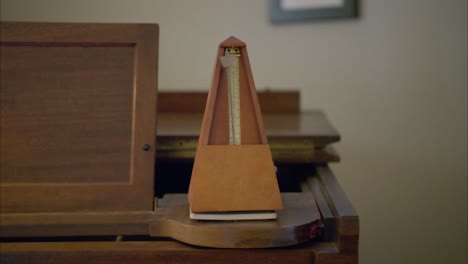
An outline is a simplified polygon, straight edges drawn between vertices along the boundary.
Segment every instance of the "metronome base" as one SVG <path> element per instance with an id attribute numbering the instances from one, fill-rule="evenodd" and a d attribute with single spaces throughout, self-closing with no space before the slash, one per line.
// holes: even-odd
<path id="1" fill-rule="evenodd" d="M 214 212 L 259 211 L 275 211 L 279 210 L 283 207 L 269 145 L 265 144 L 257 144 L 253 145 L 198 145 L 191 178 L 188 197 L 191 211 L 195 213 Z"/>
<path id="2" fill-rule="evenodd" d="M 207 247 L 220 248 L 265 248 L 280 247 L 299 244 L 310 241 L 318 236 L 321 229 L 321 216 L 314 197 L 312 193 L 282 193 L 281 196 L 284 205 L 284 209 L 276 211 L 278 218 L 273 220 L 218 221 L 201 221 L 190 219 L 190 213 L 188 204 L 184 201 L 186 198 L 185 194 L 171 194 L 164 196 L 163 200 L 168 200 L 179 201 L 174 205 L 162 208 L 157 208 L 157 213 L 163 216 L 150 223 L 150 235 L 154 237 L 169 237 L 188 244 Z"/>
<path id="3" fill-rule="evenodd" d="M 230 221 L 253 220 L 270 220 L 277 219 L 277 213 L 274 211 L 262 211 L 240 212 L 213 212 L 199 213 L 195 213 L 190 210 L 190 219 L 197 220 L 205 220 L 226 221 Z"/>

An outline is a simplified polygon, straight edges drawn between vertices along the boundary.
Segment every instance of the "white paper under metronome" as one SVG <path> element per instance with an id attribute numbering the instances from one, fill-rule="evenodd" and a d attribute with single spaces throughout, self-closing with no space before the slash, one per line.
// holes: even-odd
<path id="1" fill-rule="evenodd" d="M 281 9 L 288 11 L 299 10 L 309 9 L 322 8 L 335 8 L 342 7 L 344 4 L 344 0 L 280 0 L 280 5 Z"/>
<path id="2" fill-rule="evenodd" d="M 221 212 L 199 213 L 193 213 L 190 209 L 190 218 L 197 220 L 210 220 L 227 221 L 250 220 L 264 220 L 277 219 L 277 213 L 274 211 L 263 211 L 241 212 Z"/>

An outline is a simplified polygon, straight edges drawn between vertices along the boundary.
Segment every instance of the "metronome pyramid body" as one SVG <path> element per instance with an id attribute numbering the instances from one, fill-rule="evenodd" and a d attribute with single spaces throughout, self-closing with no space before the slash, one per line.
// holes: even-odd
<path id="1" fill-rule="evenodd" d="M 282 203 L 270 150 L 264 130 L 263 120 L 260 109 L 245 43 L 231 36 L 219 45 L 211 86 L 209 91 L 200 135 L 188 194 L 190 209 L 193 213 L 216 212 L 264 211 L 270 211 L 282 209 Z"/>

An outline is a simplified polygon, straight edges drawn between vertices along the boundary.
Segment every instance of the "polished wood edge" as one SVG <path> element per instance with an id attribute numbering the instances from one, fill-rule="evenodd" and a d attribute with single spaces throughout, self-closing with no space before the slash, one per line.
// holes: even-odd
<path id="1" fill-rule="evenodd" d="M 324 162 L 337 162 L 341 161 L 341 157 L 340 156 L 334 147 L 330 145 L 328 145 L 321 149 L 324 153 L 326 153 L 327 158 L 326 159 Z"/>
<path id="2" fill-rule="evenodd" d="M 319 176 L 327 194 L 333 199 L 333 203 L 331 203 L 331 207 L 335 215 L 341 217 L 349 219 L 357 219 L 358 215 L 351 203 L 348 199 L 346 195 L 333 173 L 327 165 L 323 164 L 317 166 L 317 173 Z M 349 234 L 357 234 L 358 229 L 348 230 L 345 229 L 341 231 L 346 231 L 351 232 Z M 352 226 L 356 228 L 358 226 Z"/>
<path id="3" fill-rule="evenodd" d="M 199 251 L 210 251 L 215 252 L 232 251 L 250 251 L 248 250 L 224 249 L 214 249 L 194 246 L 178 242 L 174 240 L 163 240 L 159 241 L 91 241 L 67 242 L 65 246 L 63 242 L 1 242 L 0 252 L 18 252 L 41 251 L 61 251 L 65 252 L 78 251 L 132 251 L 136 250 L 143 251 L 147 251 L 162 250 L 194 252 Z M 331 253 L 339 253 L 336 243 L 324 242 L 319 242 L 317 243 L 309 243 L 283 248 L 259 249 L 254 250 L 258 253 L 262 251 L 266 252 L 285 251 L 284 248 L 294 252 L 308 252 Z"/>
<path id="4" fill-rule="evenodd" d="M 229 223 L 225 225 L 219 222 L 214 224 L 192 223 L 188 218 L 188 211 L 186 194 L 180 194 L 168 195 L 166 204 L 161 198 L 160 207 L 153 211 L 131 212 L 100 212 L 78 213 L 50 213 L 28 214 L 0 214 L 0 237 L 8 238 L 33 237 L 86 236 L 148 235 L 162 237 L 170 237 L 193 244 L 214 247 L 233 248 L 272 247 L 283 246 L 307 242 L 316 236 L 313 230 L 320 222 L 320 216 L 312 195 L 304 193 L 282 193 L 282 199 L 290 206 L 279 212 L 280 224 L 276 225 L 272 222 L 257 222 L 249 224 L 239 222 L 239 225 Z M 301 211 L 297 211 L 297 205 L 311 212 L 305 214 Z M 214 237 L 223 238 L 228 233 L 231 240 L 215 239 L 209 239 Z M 262 239 L 252 236 L 252 232 L 257 234 Z"/>
<path id="5" fill-rule="evenodd" d="M 337 152 L 333 150 L 328 150 L 326 145 L 337 142 L 339 139 L 338 137 L 328 136 L 323 136 L 318 139 L 313 139 L 309 136 L 281 136 L 269 135 L 268 138 L 269 145 L 273 148 L 294 149 L 308 149 L 312 148 L 319 149 L 324 149 L 330 152 Z M 198 136 L 186 136 L 182 135 L 180 136 L 174 135 L 157 135 L 158 143 L 159 145 L 157 150 L 169 150 L 192 149 L 196 149 L 197 145 Z"/>
<path id="6" fill-rule="evenodd" d="M 193 245 L 217 248 L 267 248 L 282 247 L 305 243 L 313 240 L 317 237 L 321 222 L 319 212 L 312 193 L 282 193 L 281 195 L 284 206 L 283 210 L 278 210 L 278 220 L 256 221 L 194 221 L 189 219 L 189 210 L 186 194 L 174 194 L 166 195 L 160 205 L 168 209 L 167 217 L 154 221 L 150 225 L 150 235 L 156 237 L 170 237 L 179 241 Z"/>
<path id="7" fill-rule="evenodd" d="M 340 161 L 340 157 L 332 146 L 328 146 L 324 148 L 316 148 L 314 142 L 303 138 L 286 139 L 279 137 L 268 137 L 268 139 L 274 162 L 283 163 L 317 163 L 336 162 Z M 162 136 L 157 139 L 158 144 L 156 151 L 157 159 L 167 161 L 193 160 L 197 149 L 196 137 L 189 138 L 187 137 L 170 137 Z"/>
<path id="8" fill-rule="evenodd" d="M 211 131 L 214 115 L 215 102 L 218 92 L 218 88 L 221 76 L 221 65 L 219 59 L 219 57 L 223 55 L 223 49 L 218 47 L 217 55 L 215 59 L 214 67 L 210 89 L 208 90 L 208 94 L 206 98 L 206 103 L 204 109 L 201 129 L 199 135 L 198 144 L 202 144 L 207 145 L 209 141 L 209 136 Z"/>
<path id="9" fill-rule="evenodd" d="M 320 252 L 315 255 L 314 263 L 321 264 L 319 263 L 330 264 L 357 264 L 358 262 L 358 255 L 356 254 L 344 254 L 330 253 L 326 252 L 324 253 Z"/>
<path id="10" fill-rule="evenodd" d="M 187 91 L 181 90 L 179 91 L 161 91 L 157 94 L 159 98 L 158 103 L 158 113 L 203 113 L 207 99 L 207 91 Z M 289 91 L 277 90 L 273 91 L 267 90 L 261 90 L 256 93 L 258 97 L 260 108 L 263 114 L 292 114 L 300 112 L 300 95 L 299 91 Z"/>
<path id="11" fill-rule="evenodd" d="M 359 218 L 355 210 L 332 172 L 327 165 L 319 165 L 317 168 L 317 173 L 322 183 L 325 196 L 336 219 L 337 242 L 341 253 L 357 253 L 358 249 L 359 233 Z"/>
<path id="12" fill-rule="evenodd" d="M 269 144 L 303 144 L 307 145 L 312 143 L 316 149 L 326 148 L 331 144 L 340 141 L 341 136 L 333 126 L 323 112 L 319 110 L 313 110 L 297 113 L 281 114 L 264 114 L 263 116 L 266 123 L 266 133 Z M 158 131 L 156 135 L 159 148 L 166 149 L 176 149 L 195 148 L 198 141 L 198 135 L 203 133 L 203 126 L 200 132 L 200 120 L 207 117 L 199 113 L 168 113 L 160 112 L 158 118 Z M 285 131 L 277 130 L 276 120 L 289 120 L 293 123 L 292 126 L 298 126 L 297 130 Z M 301 124 L 307 125 L 324 126 L 320 129 L 314 128 L 308 128 L 303 131 L 300 128 Z"/>
<path id="13" fill-rule="evenodd" d="M 116 235 L 149 235 L 149 223 L 165 216 L 165 209 L 159 209 L 156 211 L 128 212 L 101 212 L 79 213 L 53 213 L 23 214 L 0 214 L 0 237 L 39 237 L 62 236 L 93 236 Z"/>
<path id="14" fill-rule="evenodd" d="M 34 45 L 39 44 L 55 43 L 59 45 L 67 45 L 69 44 L 78 45 L 86 43 L 85 45 L 95 44 L 100 45 L 113 43 L 110 45 L 130 44 L 134 44 L 138 43 L 139 35 L 143 33 L 147 30 L 159 30 L 158 24 L 150 23 L 75 23 L 53 22 L 28 22 L 0 21 L 0 23 L 5 30 L 2 29 L 1 42 L 6 43 L 20 43 L 25 44 L 29 43 Z M 109 34 L 109 32 L 122 32 L 126 32 L 127 36 L 123 36 L 120 34 Z M 47 32 L 46 40 L 42 34 L 34 34 L 37 32 Z M 90 35 L 90 31 L 96 32 Z M 115 29 L 116 25 L 119 29 Z M 131 36 L 130 40 L 128 36 Z"/>
<path id="15" fill-rule="evenodd" d="M 251 67 L 250 66 L 250 61 L 247 49 L 245 46 L 241 48 L 241 52 L 242 56 L 241 59 L 244 65 L 244 69 L 245 71 L 249 89 L 253 105 L 254 113 L 256 117 L 257 123 L 257 128 L 259 132 L 262 145 L 263 144 L 268 144 L 267 138 L 266 136 L 265 129 L 262 112 L 261 113 L 258 97 Z"/>
<path id="16" fill-rule="evenodd" d="M 51 263 L 87 263 L 91 260 L 95 263 L 133 263 L 137 261 L 141 263 L 204 263 L 208 264 L 238 261 L 245 263 L 267 263 L 276 264 L 283 263 L 287 258 L 288 264 L 303 263 L 325 263 L 321 260 L 334 260 L 333 256 L 339 260 L 346 259 L 338 251 L 335 243 L 316 243 L 276 249 L 239 250 L 225 249 L 212 249 L 196 247 L 173 241 L 123 241 L 119 242 L 69 242 L 65 243 L 55 242 L 27 243 L 0 243 L 0 263 Z M 336 261 L 327 263 L 350 263 Z"/>
<path id="17" fill-rule="evenodd" d="M 322 190 L 321 184 L 319 180 L 316 176 L 311 175 L 305 179 L 301 184 L 301 190 L 304 192 L 311 192 L 313 194 L 321 215 L 323 224 L 322 236 L 322 240 L 328 242 L 332 242 L 336 241 L 336 234 L 335 230 L 336 222 L 335 218 Z"/>

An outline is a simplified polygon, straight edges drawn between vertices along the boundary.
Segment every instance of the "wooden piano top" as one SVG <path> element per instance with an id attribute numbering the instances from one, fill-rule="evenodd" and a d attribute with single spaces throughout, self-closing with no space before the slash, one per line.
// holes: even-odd
<path id="1" fill-rule="evenodd" d="M 339 155 L 328 145 L 340 140 L 340 135 L 327 118 L 325 114 L 320 110 L 294 113 L 267 113 L 263 115 L 265 128 L 271 150 L 275 161 L 284 162 L 330 162 L 339 161 Z M 166 158 L 193 159 L 197 145 L 203 114 L 201 113 L 185 113 L 163 112 L 158 114 L 157 129 L 157 158 Z"/>
<path id="2" fill-rule="evenodd" d="M 281 137 L 296 138 L 300 137 L 314 139 L 317 146 L 323 146 L 340 140 L 340 135 L 330 122 L 322 111 L 317 110 L 295 113 L 267 113 L 263 115 L 265 127 L 267 134 L 270 138 Z M 158 114 L 157 129 L 157 137 L 178 136 L 190 137 L 194 136 L 198 137 L 203 116 L 203 113 L 163 113 Z"/>

